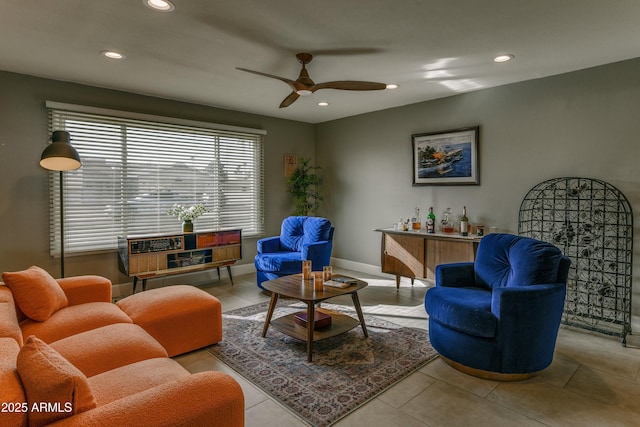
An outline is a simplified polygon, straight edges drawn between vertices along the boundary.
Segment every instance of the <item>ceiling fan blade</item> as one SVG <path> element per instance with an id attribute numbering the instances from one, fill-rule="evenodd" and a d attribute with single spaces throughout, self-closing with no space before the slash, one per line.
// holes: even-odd
<path id="1" fill-rule="evenodd" d="M 286 78 L 266 73 L 238 67 L 236 69 L 242 71 L 262 76 L 279 80 L 287 84 L 293 90 L 280 104 L 279 108 L 286 108 L 296 101 L 299 97 L 309 95 L 314 92 L 321 89 L 331 89 L 355 91 L 369 91 L 386 89 L 387 85 L 383 83 L 360 81 L 335 81 L 316 84 L 309 76 L 306 66 L 311 62 L 313 55 L 306 53 L 299 53 L 295 56 L 302 65 L 299 77 L 295 80 Z"/>
<path id="2" fill-rule="evenodd" d="M 300 96 L 299 94 L 294 91 L 282 101 L 279 107 L 279 108 L 283 108 L 287 107 L 297 100 Z"/>
<path id="3" fill-rule="evenodd" d="M 332 82 L 328 82 L 316 84 L 311 88 L 312 92 L 321 89 L 332 89 L 343 90 L 362 91 L 379 90 L 386 89 L 386 84 L 382 83 L 371 82 L 357 81 L 334 81 Z"/>
<path id="4" fill-rule="evenodd" d="M 284 82 L 289 85 L 292 89 L 296 90 L 296 86 L 295 85 L 297 82 L 293 80 L 286 78 L 274 75 L 261 72 L 247 69 L 238 67 L 235 69 L 239 70 L 258 75 L 262 76 L 279 80 Z"/>

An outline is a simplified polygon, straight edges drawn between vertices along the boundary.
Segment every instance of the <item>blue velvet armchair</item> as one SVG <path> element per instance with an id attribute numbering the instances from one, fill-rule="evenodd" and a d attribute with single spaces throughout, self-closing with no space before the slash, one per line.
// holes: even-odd
<path id="1" fill-rule="evenodd" d="M 301 273 L 303 260 L 312 260 L 312 271 L 322 271 L 323 266 L 330 265 L 334 229 L 329 220 L 325 218 L 302 216 L 292 216 L 285 219 L 282 224 L 280 236 L 271 237 L 258 240 L 257 245 L 257 254 L 254 261 L 257 273 L 257 285 L 262 289 L 262 282 L 287 275 Z"/>
<path id="2" fill-rule="evenodd" d="M 474 263 L 459 263 L 436 266 L 436 286 L 428 290 L 425 297 L 425 308 L 429 316 L 429 331 L 431 343 L 447 363 L 464 372 L 485 378 L 501 380 L 521 380 L 531 377 L 551 364 L 564 305 L 570 260 L 554 245 L 526 237 L 504 234 L 489 234 L 481 240 Z"/>

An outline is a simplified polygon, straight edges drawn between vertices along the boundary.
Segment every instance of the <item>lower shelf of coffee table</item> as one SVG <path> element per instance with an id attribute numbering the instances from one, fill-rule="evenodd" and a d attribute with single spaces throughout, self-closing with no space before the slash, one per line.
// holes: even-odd
<path id="1" fill-rule="evenodd" d="M 315 309 L 333 317 L 331 325 L 314 331 L 313 336 L 313 342 L 336 336 L 346 332 L 361 324 L 358 320 L 346 315 L 332 311 L 320 309 Z M 287 335 L 305 342 L 307 341 L 307 327 L 302 326 L 295 322 L 295 313 L 272 320 L 269 324 L 279 331 Z"/>

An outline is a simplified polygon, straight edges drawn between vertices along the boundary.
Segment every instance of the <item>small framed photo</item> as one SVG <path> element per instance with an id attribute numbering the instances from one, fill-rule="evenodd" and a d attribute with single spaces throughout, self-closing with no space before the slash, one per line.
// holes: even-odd
<path id="1" fill-rule="evenodd" d="M 284 154 L 284 175 L 285 177 L 289 177 L 291 176 L 298 166 L 298 162 L 297 155 L 295 154 Z"/>
<path id="2" fill-rule="evenodd" d="M 413 185 L 479 185 L 478 153 L 479 133 L 479 126 L 443 131 L 412 135 L 413 157 Z"/>

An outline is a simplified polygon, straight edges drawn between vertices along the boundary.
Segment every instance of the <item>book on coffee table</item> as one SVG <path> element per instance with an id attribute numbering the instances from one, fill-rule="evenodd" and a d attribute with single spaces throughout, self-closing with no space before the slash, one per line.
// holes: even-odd
<path id="1" fill-rule="evenodd" d="M 331 325 L 331 316 L 315 309 L 314 316 L 314 328 L 315 330 L 323 328 Z M 295 322 L 302 326 L 307 327 L 308 320 L 307 311 L 302 311 L 297 313 L 296 313 L 294 318 Z"/>
<path id="2" fill-rule="evenodd" d="M 355 279 L 343 277 L 333 277 L 331 280 L 324 282 L 324 285 L 327 286 L 339 288 L 345 288 L 353 284 L 357 284 L 357 280 Z"/>

